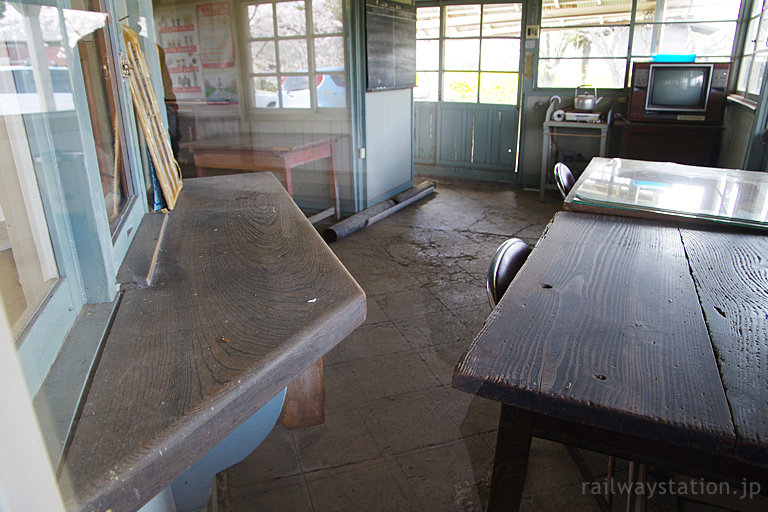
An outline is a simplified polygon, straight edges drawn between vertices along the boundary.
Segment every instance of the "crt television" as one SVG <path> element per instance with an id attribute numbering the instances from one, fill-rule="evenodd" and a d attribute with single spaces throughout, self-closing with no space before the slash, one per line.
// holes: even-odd
<path id="1" fill-rule="evenodd" d="M 653 62 L 649 63 L 635 63 L 633 67 L 632 80 L 629 103 L 629 120 L 640 122 L 670 122 L 710 124 L 721 124 L 723 117 L 730 65 L 726 63 L 688 63 Z"/>

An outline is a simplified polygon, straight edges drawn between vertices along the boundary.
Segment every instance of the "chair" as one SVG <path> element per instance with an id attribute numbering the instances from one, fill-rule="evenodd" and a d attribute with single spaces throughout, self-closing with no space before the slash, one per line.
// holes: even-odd
<path id="1" fill-rule="evenodd" d="M 486 284 L 489 301 L 492 308 L 495 307 L 509 286 L 509 285 L 531 252 L 530 248 L 523 240 L 516 238 L 511 238 L 502 243 L 496 251 L 492 260 L 489 266 Z"/>
<path id="2" fill-rule="evenodd" d="M 575 183 L 575 179 L 571 171 L 568 166 L 562 163 L 557 163 L 554 168 L 555 182 L 564 200 Z"/>

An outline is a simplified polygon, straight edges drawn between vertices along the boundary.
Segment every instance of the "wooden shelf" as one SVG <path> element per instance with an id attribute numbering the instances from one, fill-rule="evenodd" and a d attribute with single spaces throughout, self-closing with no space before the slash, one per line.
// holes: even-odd
<path id="1" fill-rule="evenodd" d="M 266 172 L 185 180 L 176 209 L 168 215 L 148 288 L 134 287 L 125 290 L 75 428 L 59 482 L 69 510 L 135 510 L 144 504 L 364 321 L 366 313 L 366 295 L 326 245 L 273 175 Z"/>

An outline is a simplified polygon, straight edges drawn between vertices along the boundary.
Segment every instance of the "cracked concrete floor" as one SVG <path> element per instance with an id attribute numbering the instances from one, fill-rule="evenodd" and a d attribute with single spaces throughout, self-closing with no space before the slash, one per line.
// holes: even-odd
<path id="1" fill-rule="evenodd" d="M 562 203 L 554 194 L 541 201 L 536 193 L 508 185 L 440 180 L 434 195 L 330 246 L 368 294 L 368 321 L 325 357 L 326 421 L 323 425 L 288 432 L 280 424 L 248 458 L 219 476 L 219 509 L 229 512 L 272 511 L 482 511 L 487 500 L 499 409 L 499 404 L 454 390 L 450 386 L 452 370 L 490 312 L 485 290 L 485 273 L 493 252 L 503 240 L 516 235 L 532 245 Z M 563 446 L 534 438 L 522 510 L 537 511 L 598 510 L 592 498 L 583 494 L 581 477 Z M 585 456 L 596 475 L 607 466 L 606 457 L 586 452 Z"/>

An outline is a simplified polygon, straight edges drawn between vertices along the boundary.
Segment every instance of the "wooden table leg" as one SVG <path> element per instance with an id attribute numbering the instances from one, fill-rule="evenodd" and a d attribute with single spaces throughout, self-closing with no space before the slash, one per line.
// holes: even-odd
<path id="1" fill-rule="evenodd" d="M 330 142 L 330 161 L 329 177 L 330 193 L 333 206 L 335 210 L 336 219 L 340 221 L 340 203 L 336 167 L 336 149 L 335 142 Z"/>
<path id="2" fill-rule="evenodd" d="M 506 405 L 502 405 L 500 416 L 488 507 L 486 511 L 491 512 L 497 511 L 514 512 L 519 511 L 525 479 L 531 442 L 532 416 L 530 412 L 514 408 Z"/>
<path id="3" fill-rule="evenodd" d="M 293 198 L 293 191 L 291 171 L 292 167 L 286 164 L 284 170 L 285 187 L 289 195 L 289 196 Z"/>
<path id="4" fill-rule="evenodd" d="M 319 359 L 316 363 L 306 369 L 288 385 L 285 399 L 281 416 L 283 424 L 286 429 L 297 429 L 324 423 L 325 417 L 324 405 L 325 401 L 322 359 Z"/>

